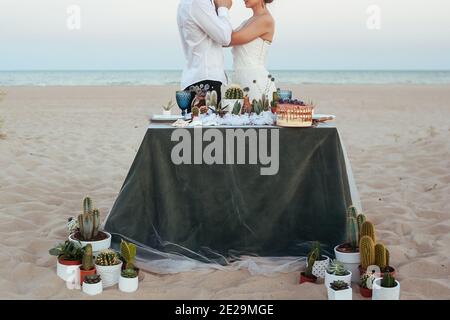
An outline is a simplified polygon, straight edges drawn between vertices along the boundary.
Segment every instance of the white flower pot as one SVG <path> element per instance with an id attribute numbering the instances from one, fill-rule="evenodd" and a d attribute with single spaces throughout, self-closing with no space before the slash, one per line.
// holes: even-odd
<path id="1" fill-rule="evenodd" d="M 138 283 L 139 281 L 137 276 L 133 278 L 128 278 L 120 276 L 119 283 L 119 290 L 123 292 L 130 293 L 135 292 L 138 288 Z"/>
<path id="2" fill-rule="evenodd" d="M 110 287 L 116 285 L 119 281 L 119 279 L 121 274 L 122 262 L 120 262 L 120 264 L 112 266 L 103 266 L 95 264 L 96 269 L 102 280 L 103 285 L 103 289 L 104 288 Z"/>
<path id="3" fill-rule="evenodd" d="M 100 282 L 93 284 L 86 283 L 84 282 L 82 286 L 82 291 L 87 294 L 92 296 L 100 294 L 103 292 L 103 285 L 101 280 Z"/>
<path id="4" fill-rule="evenodd" d="M 337 250 L 339 246 L 339 245 L 334 248 L 336 259 L 336 260 L 344 264 L 345 269 L 350 271 L 352 274 L 352 282 L 357 283 L 359 282 L 360 278 L 359 272 L 360 258 L 360 254 L 359 252 L 353 253 L 344 253 Z"/>
<path id="5" fill-rule="evenodd" d="M 163 114 L 164 116 L 168 116 L 171 115 L 171 110 L 163 110 Z"/>
<path id="6" fill-rule="evenodd" d="M 93 255 L 95 256 L 99 252 L 103 250 L 109 249 L 111 245 L 111 234 L 108 233 L 104 231 L 101 231 L 107 235 L 107 238 L 103 240 L 97 241 L 83 241 L 75 239 L 72 233 L 69 237 L 69 240 L 75 243 L 81 243 L 81 246 L 84 247 L 88 244 L 92 244 Z"/>
<path id="7" fill-rule="evenodd" d="M 342 281 L 346 282 L 349 286 L 351 286 L 352 280 L 352 272 L 350 272 L 350 274 L 343 276 L 339 276 L 331 274 L 330 275 L 327 271 L 325 274 L 325 279 L 324 283 L 327 288 L 335 281 Z"/>
<path id="8" fill-rule="evenodd" d="M 396 279 L 396 282 L 397 286 L 392 288 L 385 288 L 381 286 L 381 284 L 382 278 L 379 278 L 374 281 L 373 286 L 372 300 L 399 300 L 400 298 L 400 284 Z"/>
<path id="9" fill-rule="evenodd" d="M 352 300 L 352 291 L 351 287 L 347 289 L 343 290 L 336 291 L 329 287 L 327 289 L 328 295 L 328 299 L 331 300 Z"/>
<path id="10" fill-rule="evenodd" d="M 318 278 L 324 279 L 325 278 L 326 270 L 328 267 L 330 262 L 330 258 L 325 256 L 326 259 L 321 261 L 315 261 L 312 271 L 313 275 L 317 277 Z M 308 263 L 305 264 L 308 266 Z"/>
<path id="11" fill-rule="evenodd" d="M 222 108 L 225 108 L 226 106 L 226 109 L 228 112 L 232 112 L 235 104 L 236 102 L 240 102 L 241 106 L 243 105 L 244 99 L 222 99 Z"/>
<path id="12" fill-rule="evenodd" d="M 77 276 L 79 280 L 79 268 L 82 264 L 74 264 L 68 265 L 60 262 L 59 258 L 57 261 L 57 274 L 62 280 L 67 281 L 74 281 Z"/>

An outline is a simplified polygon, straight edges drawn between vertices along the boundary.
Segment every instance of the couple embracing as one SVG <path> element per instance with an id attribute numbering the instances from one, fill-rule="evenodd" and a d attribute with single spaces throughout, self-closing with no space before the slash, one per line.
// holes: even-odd
<path id="1" fill-rule="evenodd" d="M 229 11 L 232 5 L 233 0 L 180 0 L 177 20 L 184 53 L 187 61 L 187 65 L 183 72 L 181 85 L 184 90 L 189 90 L 190 86 L 209 85 L 209 90 L 218 92 L 219 102 L 221 98 L 221 85 L 227 85 L 228 81 L 225 71 L 224 62 L 223 47 L 233 47 L 233 82 L 249 89 L 248 95 L 250 100 L 261 99 L 261 95 L 276 92 L 276 86 L 266 68 L 266 56 L 273 39 L 275 28 L 274 21 L 266 5 L 274 0 L 244 0 L 245 6 L 253 11 L 252 17 L 242 23 L 237 29 L 233 30 L 229 18 Z M 271 94 L 267 98 L 272 99 Z"/>

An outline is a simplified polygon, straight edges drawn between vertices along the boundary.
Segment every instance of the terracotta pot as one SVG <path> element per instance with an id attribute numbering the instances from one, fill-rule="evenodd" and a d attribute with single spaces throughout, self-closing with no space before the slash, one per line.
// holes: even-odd
<path id="1" fill-rule="evenodd" d="M 362 288 L 364 287 L 359 286 L 360 292 L 361 295 L 366 298 L 371 298 L 372 296 L 372 290 L 367 288 Z"/>
<path id="2" fill-rule="evenodd" d="M 317 277 L 313 276 L 311 278 L 304 275 L 304 272 L 302 272 L 300 278 L 300 282 L 298 283 L 302 284 L 306 282 L 311 283 L 316 283 L 317 279 Z"/>
<path id="3" fill-rule="evenodd" d="M 97 273 L 96 272 L 95 266 L 93 269 L 86 271 L 80 268 L 80 283 L 83 283 L 84 282 L 84 278 L 89 275 L 93 275 Z"/>

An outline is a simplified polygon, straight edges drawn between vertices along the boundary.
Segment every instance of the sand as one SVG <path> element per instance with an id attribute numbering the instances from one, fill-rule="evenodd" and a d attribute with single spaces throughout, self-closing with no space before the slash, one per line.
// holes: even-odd
<path id="1" fill-rule="evenodd" d="M 82 197 L 88 194 L 94 198 L 104 217 L 112 205 L 145 133 L 149 114 L 161 111 L 159 106 L 173 96 L 176 87 L 4 87 L 0 89 L 8 94 L 0 104 L 0 116 L 4 121 L 0 131 L 0 262 L 0 299 L 87 299 L 81 292 L 67 289 L 55 273 L 55 258 L 48 255 L 48 248 L 66 237 L 65 224 L 67 217 L 78 214 Z M 295 86 L 295 95 L 316 100 L 319 113 L 334 113 L 351 160 L 365 213 L 376 225 L 378 237 L 390 248 L 392 264 L 397 267 L 402 289 L 402 299 L 450 299 L 450 207 L 449 202 L 450 186 L 450 86 Z M 227 273 L 222 271 L 188 273 L 164 276 L 147 273 L 136 294 L 124 294 L 115 289 L 107 289 L 99 299 L 327 299 L 324 285 L 297 285 L 299 273 L 281 274 L 274 277 L 252 276 L 245 270 Z"/>

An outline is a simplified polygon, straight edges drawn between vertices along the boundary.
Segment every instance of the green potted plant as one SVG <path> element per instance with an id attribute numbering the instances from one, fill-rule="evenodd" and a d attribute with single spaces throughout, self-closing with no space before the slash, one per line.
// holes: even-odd
<path id="1" fill-rule="evenodd" d="M 373 285 L 374 279 L 375 281 L 375 277 L 374 275 L 370 273 L 365 273 L 367 274 L 362 275 L 360 281 L 359 287 L 360 289 L 360 293 L 363 297 L 368 298 L 372 297 Z"/>
<path id="2" fill-rule="evenodd" d="M 120 248 L 120 257 L 123 262 L 122 270 L 128 269 L 132 269 L 139 273 L 139 269 L 135 266 L 134 262 L 136 254 L 136 245 L 127 242 L 122 239 L 121 241 Z"/>
<path id="3" fill-rule="evenodd" d="M 97 273 L 101 276 L 104 288 L 112 286 L 118 283 L 123 263 L 122 262 L 114 251 L 110 249 L 107 249 L 100 252 L 97 256 L 95 260 L 95 266 Z"/>
<path id="4" fill-rule="evenodd" d="M 352 272 L 352 282 L 358 282 L 359 280 L 358 270 L 360 263 L 359 239 L 360 235 L 360 229 L 361 225 L 365 222 L 366 218 L 364 214 L 358 214 L 356 207 L 352 206 L 347 210 L 346 235 L 346 239 L 345 243 L 339 245 L 334 248 L 336 258 L 338 261 L 343 263 L 345 268 Z"/>
<path id="5" fill-rule="evenodd" d="M 100 223 L 100 215 L 99 210 L 94 208 L 93 203 L 90 197 L 85 197 L 83 201 L 83 213 L 78 216 L 78 229 L 73 233 L 69 235 L 69 240 L 73 242 L 80 242 L 84 248 L 88 243 L 92 245 L 94 255 L 101 251 L 109 248 L 111 244 L 111 234 L 104 231 L 99 231 Z"/>
<path id="6" fill-rule="evenodd" d="M 172 109 L 175 105 L 176 104 L 172 101 L 174 100 L 170 100 L 170 101 L 166 103 L 166 104 L 162 106 L 163 110 L 163 115 L 168 116 L 172 115 L 171 114 L 171 111 Z"/>
<path id="7" fill-rule="evenodd" d="M 130 293 L 135 292 L 138 288 L 138 274 L 135 269 L 126 269 L 121 272 L 121 275 L 119 281 L 119 290 L 123 292 Z"/>
<path id="8" fill-rule="evenodd" d="M 70 241 L 66 241 L 60 244 L 49 250 L 49 254 L 57 257 L 57 275 L 65 281 L 69 281 L 73 276 L 78 274 L 78 270 L 80 266 L 83 255 L 83 250 L 79 244 Z"/>
<path id="9" fill-rule="evenodd" d="M 372 300 L 399 300 L 400 296 L 400 283 L 389 273 L 385 273 L 382 278 L 378 278 L 373 281 L 373 287 Z"/>
<path id="10" fill-rule="evenodd" d="M 222 104 L 223 108 L 229 110 L 227 111 L 232 112 L 237 103 L 238 104 L 243 105 L 244 97 L 244 92 L 239 86 L 235 85 L 231 85 L 225 92 L 224 97 L 224 99 L 222 99 Z"/>
<path id="11" fill-rule="evenodd" d="M 328 286 L 335 281 L 342 281 L 346 282 L 350 285 L 351 285 L 352 277 L 352 272 L 348 270 L 344 267 L 344 264 L 336 260 L 332 260 L 334 261 L 331 261 L 326 271 L 325 275 L 325 279 L 324 283 L 326 287 L 330 287 Z"/>
<path id="12" fill-rule="evenodd" d="M 92 296 L 95 295 L 101 294 L 103 290 L 103 286 L 102 281 L 100 275 L 94 274 L 90 275 L 87 275 L 84 280 L 84 282 L 82 286 L 82 291 L 87 294 Z"/>
<path id="13" fill-rule="evenodd" d="M 312 271 L 313 275 L 314 275 L 318 278 L 324 279 L 325 277 L 326 271 L 330 263 L 330 259 L 326 256 L 321 254 L 321 246 L 320 242 L 315 241 L 312 245 L 312 247 L 311 251 L 316 250 L 318 252 L 316 261 L 314 263 Z"/>
<path id="14" fill-rule="evenodd" d="M 338 280 L 333 282 L 332 282 L 327 289 L 328 297 L 329 300 L 352 300 L 352 291 L 351 287 L 348 283 L 343 281 Z"/>
<path id="15" fill-rule="evenodd" d="M 313 268 L 314 264 L 318 257 L 319 253 L 317 248 L 313 248 L 311 252 L 308 254 L 307 259 L 306 267 L 305 271 L 301 273 L 300 278 L 300 284 L 302 284 L 306 282 L 312 283 L 316 283 L 317 279 L 317 278 L 313 273 Z"/>
<path id="16" fill-rule="evenodd" d="M 93 245 L 89 244 L 83 248 L 84 252 L 83 254 L 82 263 L 80 267 L 80 283 L 83 283 L 85 277 L 89 275 L 92 275 L 96 273 L 93 256 L 92 246 Z"/>

